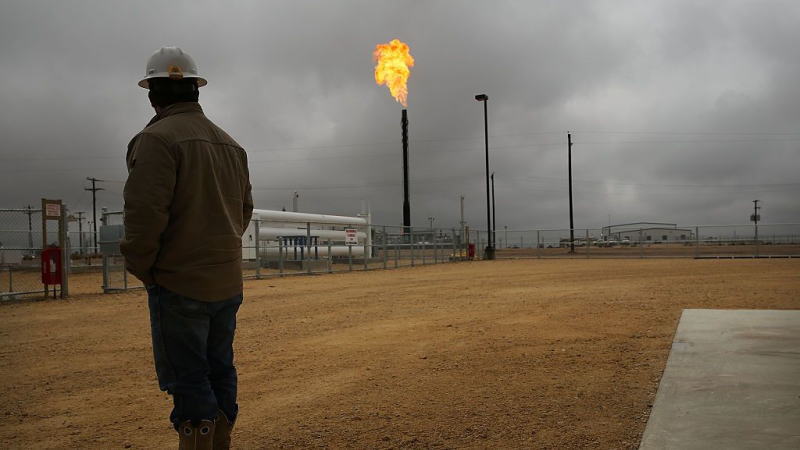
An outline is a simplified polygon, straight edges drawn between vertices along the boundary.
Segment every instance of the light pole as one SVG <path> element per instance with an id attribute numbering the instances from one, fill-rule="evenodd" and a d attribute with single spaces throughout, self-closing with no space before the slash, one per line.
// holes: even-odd
<path id="1" fill-rule="evenodd" d="M 485 94 L 475 95 L 475 100 L 483 102 L 484 110 L 485 145 L 485 162 L 487 209 L 487 228 L 488 232 L 487 241 L 487 246 L 485 250 L 486 259 L 492 260 L 495 259 L 495 255 L 492 228 L 491 210 L 490 187 L 489 162 L 488 151 L 488 109 L 487 105 L 488 101 L 488 96 Z"/>
<path id="2" fill-rule="evenodd" d="M 568 133 L 568 171 L 569 193 L 569 204 L 570 226 L 570 253 L 574 253 L 574 233 L 573 210 L 572 180 L 571 157 L 571 150 L 572 146 L 571 133 Z"/>
<path id="3" fill-rule="evenodd" d="M 492 215 L 491 229 L 492 239 L 492 244 L 496 254 L 497 243 L 496 234 L 496 208 L 495 193 L 494 176 L 494 172 L 492 172 L 490 177 L 491 181 L 491 193 Z"/>

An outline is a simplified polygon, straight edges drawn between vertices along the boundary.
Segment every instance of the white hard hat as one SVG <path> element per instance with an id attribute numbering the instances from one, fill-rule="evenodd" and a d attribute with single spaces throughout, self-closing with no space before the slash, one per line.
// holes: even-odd
<path id="1" fill-rule="evenodd" d="M 197 86 L 201 87 L 207 84 L 206 80 L 199 76 L 196 63 L 190 55 L 178 47 L 162 47 L 148 59 L 145 77 L 137 83 L 140 87 L 149 88 L 148 79 L 155 78 L 168 78 L 172 79 L 197 78 Z"/>

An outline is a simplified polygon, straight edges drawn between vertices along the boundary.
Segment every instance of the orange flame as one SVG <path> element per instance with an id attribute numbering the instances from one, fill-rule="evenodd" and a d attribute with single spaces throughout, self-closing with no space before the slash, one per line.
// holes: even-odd
<path id="1" fill-rule="evenodd" d="M 404 106 L 407 106 L 407 98 L 408 92 L 407 83 L 410 73 L 410 67 L 414 67 L 414 59 L 410 54 L 408 45 L 396 39 L 388 43 L 376 45 L 375 49 L 373 53 L 373 59 L 377 62 L 374 72 L 377 85 L 386 85 L 389 89 L 392 96 L 400 103 Z"/>

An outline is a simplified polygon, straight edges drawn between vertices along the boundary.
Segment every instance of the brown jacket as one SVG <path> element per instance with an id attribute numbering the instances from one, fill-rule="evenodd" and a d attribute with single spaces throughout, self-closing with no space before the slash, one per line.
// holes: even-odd
<path id="1" fill-rule="evenodd" d="M 174 104 L 166 108 L 150 122 L 146 128 L 132 139 L 128 147 L 127 160 L 129 175 L 124 189 L 125 235 L 121 248 L 129 271 L 147 285 L 157 284 L 177 293 L 200 301 L 221 301 L 242 293 L 241 250 L 241 237 L 250 220 L 253 207 L 246 152 L 226 133 L 205 117 L 198 102 Z"/>

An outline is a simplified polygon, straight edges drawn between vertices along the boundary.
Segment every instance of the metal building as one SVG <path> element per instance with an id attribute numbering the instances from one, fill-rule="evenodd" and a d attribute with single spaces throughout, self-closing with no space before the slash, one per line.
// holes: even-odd
<path id="1" fill-rule="evenodd" d="M 639 222 L 635 223 L 631 223 L 612 225 L 601 228 L 602 241 L 623 243 L 674 242 L 689 241 L 694 239 L 694 235 L 693 230 L 686 228 L 679 228 L 677 224 L 671 223 Z"/>

